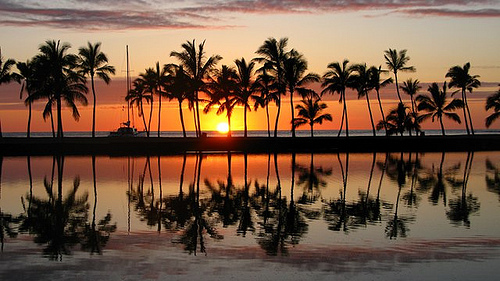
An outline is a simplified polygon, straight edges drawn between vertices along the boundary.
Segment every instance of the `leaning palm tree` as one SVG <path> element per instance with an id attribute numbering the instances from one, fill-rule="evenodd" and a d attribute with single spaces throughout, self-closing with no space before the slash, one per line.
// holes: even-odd
<path id="1" fill-rule="evenodd" d="M 378 68 L 374 67 L 369 68 L 370 76 L 370 83 L 371 85 L 375 90 L 377 94 L 377 98 L 379 106 L 386 135 L 388 135 L 385 117 L 380 97 L 380 89 L 393 82 L 392 78 L 382 79 L 381 78 L 381 73 L 386 72 L 380 68 L 382 67 L 380 65 Z"/>
<path id="2" fill-rule="evenodd" d="M 451 67 L 445 76 L 451 78 L 449 85 L 450 88 L 455 87 L 460 89 L 462 96 L 462 100 L 464 104 L 463 111 L 467 134 L 469 135 L 471 132 L 474 136 L 474 131 L 470 111 L 468 105 L 466 93 L 468 90 L 471 94 L 474 88 L 478 88 L 481 84 L 477 78 L 479 78 L 479 75 L 469 75 L 470 64 L 468 61 L 463 67 L 457 66 Z M 470 125 L 470 131 L 468 130 Z"/>
<path id="3" fill-rule="evenodd" d="M 77 106 L 77 102 L 87 106 L 87 99 L 85 95 L 88 91 L 85 81 L 85 77 L 77 71 L 77 64 L 78 56 L 67 53 L 70 45 L 66 43 L 60 44 L 60 41 L 48 40 L 38 48 L 40 52 L 35 58 L 39 64 L 37 68 L 37 75 L 40 79 L 35 88 L 34 93 L 27 98 L 25 102 L 28 103 L 41 99 L 48 99 L 44 112 L 44 118 L 49 110 L 55 105 L 57 114 L 57 137 L 62 138 L 63 136 L 62 111 L 63 101 L 66 106 L 72 110 L 73 118 L 78 121 L 80 116 Z"/>
<path id="4" fill-rule="evenodd" d="M 437 83 L 433 83 L 428 89 L 428 91 L 432 96 L 419 95 L 416 99 L 418 103 L 418 111 L 427 111 L 428 113 L 421 115 L 420 118 L 422 121 L 431 118 L 433 123 L 436 117 L 440 124 L 443 137 L 445 135 L 445 131 L 442 119 L 444 116 L 460 124 L 461 122 L 460 117 L 455 113 L 451 111 L 461 108 L 465 105 L 461 100 L 457 99 L 453 99 L 450 103 L 447 102 L 446 82 L 445 82 L 441 91 Z"/>
<path id="5" fill-rule="evenodd" d="M 323 76 L 323 80 L 322 87 L 324 88 L 320 94 L 328 93 L 332 94 L 336 93 L 340 94 L 340 102 L 343 102 L 343 110 L 340 130 L 339 131 L 338 136 L 340 136 L 345 117 L 346 133 L 346 137 L 349 137 L 348 120 L 346 98 L 346 89 L 354 87 L 354 72 L 355 68 L 351 65 L 349 65 L 349 60 L 345 59 L 344 60 L 341 65 L 339 62 L 330 63 L 328 66 L 328 70 Z"/>
<path id="6" fill-rule="evenodd" d="M 494 121 L 500 117 L 500 90 L 497 91 L 497 92 L 489 96 L 487 99 L 485 107 L 486 111 L 492 109 L 495 111 L 487 117 L 485 121 L 485 124 L 488 129 Z"/>
<path id="7" fill-rule="evenodd" d="M 396 49 L 392 49 L 388 48 L 390 49 L 384 51 L 384 56 L 388 69 L 394 73 L 396 89 L 399 100 L 402 104 L 402 101 L 399 90 L 398 81 L 398 75 L 397 77 L 398 72 L 407 72 L 405 71 L 414 72 L 416 69 L 412 66 L 405 66 L 410 59 L 410 57 L 406 55 L 407 50 L 405 49 L 398 52 Z"/>
<path id="8" fill-rule="evenodd" d="M 254 97 L 255 101 L 254 109 L 256 110 L 260 107 L 265 108 L 266 112 L 267 127 L 268 137 L 271 137 L 270 121 L 269 108 L 269 104 L 273 101 L 277 102 L 277 91 L 274 91 L 274 85 L 275 77 L 269 74 L 266 68 L 267 67 L 263 67 L 259 69 L 258 68 L 257 73 L 260 73 L 255 83 L 256 90 L 260 92 L 260 96 Z"/>
<path id="9" fill-rule="evenodd" d="M 115 68 L 108 64 L 108 59 L 106 55 L 100 50 L 101 45 L 100 41 L 94 44 L 88 42 L 86 47 L 81 47 L 79 50 L 79 65 L 82 74 L 90 77 L 91 82 L 91 86 L 93 97 L 93 106 L 92 133 L 92 137 L 95 137 L 95 130 L 96 108 L 96 97 L 94 81 L 94 77 L 96 76 L 107 84 L 109 84 L 110 80 L 109 74 L 115 74 Z"/>
<path id="10" fill-rule="evenodd" d="M 299 104 L 295 107 L 298 111 L 298 117 L 293 119 L 293 127 L 296 128 L 302 125 L 309 124 L 310 126 L 311 137 L 313 137 L 313 128 L 314 124 L 321 124 L 325 121 L 332 121 L 332 117 L 330 113 L 322 114 L 322 111 L 327 108 L 326 103 L 322 103 L 318 97 L 309 97 L 302 100 L 302 104 Z"/>
<path id="11" fill-rule="evenodd" d="M 369 92 L 373 89 L 373 85 L 371 82 L 371 71 L 367 68 L 366 64 L 358 64 L 354 66 L 355 71 L 354 78 L 354 86 L 358 93 L 358 99 L 362 97 L 366 97 L 367 105 L 368 110 L 371 123 L 373 136 L 376 136 L 376 132 L 372 113 L 370 103 L 369 96 Z"/>
<path id="12" fill-rule="evenodd" d="M 251 99 L 258 99 L 254 94 L 257 90 L 257 85 L 254 80 L 254 69 L 255 63 L 253 62 L 247 63 L 245 59 L 241 58 L 242 59 L 236 59 L 235 63 L 237 67 L 236 78 L 236 91 L 235 95 L 237 104 L 244 106 L 244 137 L 247 137 L 247 111 L 251 111 L 250 102 Z"/>
<path id="13" fill-rule="evenodd" d="M 284 60 L 284 76 L 286 85 L 290 94 L 291 112 L 292 119 L 294 118 L 294 111 L 293 96 L 296 88 L 304 85 L 311 82 L 319 82 L 320 78 L 318 74 L 310 73 L 306 74 L 307 66 L 307 60 L 303 56 L 303 55 L 294 50 L 290 50 L 288 57 Z M 292 137 L 295 137 L 295 127 L 292 120 Z"/>
<path id="14" fill-rule="evenodd" d="M 180 61 L 180 65 L 182 65 L 186 75 L 190 77 L 192 83 L 191 84 L 196 114 L 195 124 L 196 134 L 199 138 L 201 135 L 201 127 L 199 111 L 199 92 L 202 91 L 205 84 L 205 80 L 216 65 L 222 58 L 220 55 L 213 55 L 207 58 L 204 49 L 205 41 L 198 45 L 198 50 L 196 47 L 194 39 L 191 43 L 188 41 L 180 46 L 184 49 L 180 52 L 173 51 L 169 54 Z"/>
<path id="15" fill-rule="evenodd" d="M 410 78 L 403 82 L 403 85 L 399 87 L 403 90 L 403 92 L 410 96 L 412 111 L 412 113 L 415 113 L 415 106 L 414 97 L 418 92 L 421 88 L 419 80 L 417 79 L 414 80 Z"/>
<path id="16" fill-rule="evenodd" d="M 277 100 L 276 98 L 277 111 L 275 124 L 274 137 L 277 137 L 278 124 L 281 108 L 281 97 L 285 94 L 286 90 L 286 86 L 284 78 L 284 63 L 288 55 L 286 49 L 288 42 L 288 38 L 285 37 L 280 39 L 279 41 L 274 38 L 268 38 L 259 48 L 256 52 L 260 57 L 253 59 L 256 61 L 263 64 L 266 69 L 270 72 L 272 76 L 275 76 L 275 82 L 276 92 Z"/>

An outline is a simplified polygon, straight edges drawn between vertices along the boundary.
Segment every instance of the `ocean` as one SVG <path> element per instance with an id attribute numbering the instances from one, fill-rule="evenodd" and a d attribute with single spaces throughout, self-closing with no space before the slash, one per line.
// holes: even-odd
<path id="1" fill-rule="evenodd" d="M 314 137 L 333 137 L 338 135 L 338 130 L 314 130 Z M 91 137 L 91 131 L 69 131 L 64 133 L 64 137 Z M 349 136 L 372 136 L 372 130 L 349 130 Z M 265 130 L 248 131 L 248 137 L 267 137 L 269 133 Z M 162 131 L 160 135 L 162 137 L 182 137 L 182 131 Z M 26 132 L 3 132 L 1 136 L 8 137 L 26 137 Z M 52 137 L 52 132 L 32 132 L 30 137 Z M 446 130 L 446 135 L 465 135 L 467 131 L 463 130 Z M 475 134 L 499 134 L 500 130 L 475 130 Z M 310 130 L 299 130 L 295 132 L 297 137 L 310 137 Z M 217 131 L 204 131 L 208 137 L 226 136 Z M 291 137 L 291 132 L 288 130 L 278 130 L 278 137 Z M 441 135 L 441 130 L 425 130 L 425 135 Z M 106 137 L 109 135 L 109 131 L 96 131 L 96 137 Z M 244 133 L 243 131 L 232 131 L 232 137 L 243 137 Z M 195 131 L 187 131 L 187 137 L 195 137 Z M 156 137 L 158 132 L 153 130 L 150 134 L 151 137 Z M 384 131 L 377 131 L 377 136 L 385 136 Z M 345 132 L 344 130 L 340 136 L 345 136 Z M 271 131 L 271 136 L 274 136 L 274 131 Z M 146 136 L 145 132 L 140 134 Z"/>

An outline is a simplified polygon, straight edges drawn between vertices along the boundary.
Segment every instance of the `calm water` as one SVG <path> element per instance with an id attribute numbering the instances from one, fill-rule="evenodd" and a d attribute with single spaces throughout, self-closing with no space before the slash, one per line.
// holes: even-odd
<path id="1" fill-rule="evenodd" d="M 128 158 L 90 157 L 3 157 L 1 167 L 0 203 L 2 244 L 0 280 L 52 280 L 57 279 L 96 280 L 229 280 L 333 280 L 494 280 L 500 272 L 500 152 L 458 153 L 296 154 L 192 154 L 173 156 Z"/>

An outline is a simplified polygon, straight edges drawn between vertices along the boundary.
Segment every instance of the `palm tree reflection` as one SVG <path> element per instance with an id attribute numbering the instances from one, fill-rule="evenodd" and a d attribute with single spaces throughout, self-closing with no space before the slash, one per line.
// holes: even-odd
<path id="1" fill-rule="evenodd" d="M 500 199 L 500 169 L 498 166 L 494 165 L 492 161 L 488 159 L 484 162 L 486 162 L 486 173 L 485 178 L 487 189 L 488 191 L 496 194 L 499 195 L 499 201 Z"/>
<path id="2" fill-rule="evenodd" d="M 299 174 L 297 184 L 299 186 L 303 186 L 303 194 L 298 203 L 306 204 L 307 203 L 311 204 L 318 200 L 321 196 L 321 188 L 325 188 L 327 186 L 327 182 L 323 177 L 332 175 L 332 168 L 325 169 L 321 166 L 314 166 L 314 155 L 315 154 L 311 153 L 310 158 L 310 163 L 309 167 L 304 166 L 296 164 L 296 168 Z"/>

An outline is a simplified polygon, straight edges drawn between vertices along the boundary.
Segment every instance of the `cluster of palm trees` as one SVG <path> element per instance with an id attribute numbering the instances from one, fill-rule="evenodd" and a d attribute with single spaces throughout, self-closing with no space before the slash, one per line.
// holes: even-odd
<path id="1" fill-rule="evenodd" d="M 88 101 L 86 96 L 88 92 L 87 77 L 91 79 L 91 88 L 93 96 L 93 109 L 92 136 L 95 137 L 96 95 L 94 84 L 95 77 L 101 79 L 107 84 L 111 81 L 109 75 L 115 73 L 114 67 L 109 65 L 107 57 L 100 49 L 101 43 L 89 44 L 85 47 L 80 47 L 78 55 L 69 53 L 70 45 L 59 41 L 49 40 L 39 47 L 39 53 L 31 59 L 24 62 L 17 62 L 13 60 L 1 61 L 2 75 L 1 79 L 2 83 L 14 80 L 21 84 L 20 98 L 23 99 L 23 93 L 26 92 L 25 103 L 29 109 L 27 137 L 30 137 L 31 112 L 31 105 L 37 101 L 45 101 L 45 106 L 43 112 L 43 119 L 50 118 L 53 137 L 63 137 L 62 109 L 63 105 L 70 109 L 75 120 L 79 120 L 78 104 L 87 105 Z M 54 125 L 54 107 L 56 112 L 57 130 Z M 18 73 L 12 73 L 11 68 L 17 65 Z"/>
<path id="2" fill-rule="evenodd" d="M 461 124 L 461 117 L 452 111 L 463 108 L 463 118 L 468 135 L 474 135 L 474 130 L 467 95 L 480 86 L 479 76 L 470 74 L 470 63 L 450 68 L 445 77 L 451 79 L 441 87 L 435 82 L 428 87 L 428 95 L 419 94 L 421 87 L 418 80 L 408 79 L 399 86 L 398 73 L 415 71 L 415 67 L 407 65 L 410 59 L 406 50 L 387 49 L 384 53 L 386 68 L 363 64 L 352 64 L 346 59 L 328 64 L 327 69 L 323 76 L 313 73 L 307 73 L 307 61 L 303 55 L 294 49 L 288 50 L 288 38 L 268 38 L 256 51 L 257 56 L 248 62 L 245 58 L 236 59 L 233 66 L 224 65 L 218 70 L 217 65 L 222 58 L 218 55 L 206 56 L 205 41 L 197 45 L 195 41 L 188 41 L 181 45 L 181 51 L 172 51 L 170 55 L 178 60 L 178 64 L 169 63 L 161 66 L 158 61 L 154 67 L 147 69 L 135 79 L 125 101 L 137 108 L 146 132 L 150 136 L 154 105 L 158 101 L 158 137 L 160 136 L 162 99 L 177 100 L 183 136 L 187 137 L 182 105 L 187 100 L 189 110 L 193 113 L 194 129 L 197 137 L 202 136 L 200 111 L 207 113 L 214 107 L 219 115 L 225 112 L 229 129 L 228 135 L 231 136 L 231 118 L 236 106 L 243 106 L 244 136 L 248 136 L 247 111 L 265 108 L 268 136 L 271 137 L 269 105 L 274 103 L 276 107 L 274 138 L 277 134 L 283 96 L 289 95 L 291 115 L 290 125 L 292 138 L 296 136 L 296 127 L 308 124 L 313 137 L 313 125 L 332 120 L 331 114 L 322 112 L 328 107 L 320 100 L 324 94 L 338 94 L 343 104 L 339 137 L 345 127 L 345 136 L 349 136 L 348 108 L 346 95 L 349 89 L 354 90 L 359 98 L 366 98 L 373 136 L 379 130 L 384 130 L 386 135 L 410 133 L 421 134 L 420 123 L 428 119 L 439 122 L 444 136 L 443 116 Z M 87 94 L 86 77 L 90 78 L 93 100 L 92 136 L 95 136 L 96 95 L 93 81 L 97 77 L 108 84 L 116 69 L 109 65 L 106 55 L 100 51 L 100 43 L 90 44 L 79 49 L 79 55 L 68 54 L 69 44 L 47 40 L 39 49 L 40 53 L 26 62 L 0 61 L 1 71 L 0 83 L 14 81 L 22 82 L 21 95 L 26 90 L 25 104 L 29 107 L 28 132 L 29 137 L 32 103 L 39 100 L 47 101 L 42 117 L 51 119 L 53 135 L 56 136 L 54 126 L 53 107 L 57 114 L 57 137 L 63 137 L 61 110 L 63 101 L 71 110 L 75 119 L 79 117 L 77 103 L 87 105 Z M 395 84 L 399 104 L 386 115 L 380 97 L 380 89 L 391 83 Z M 488 128 L 500 115 L 500 94 L 496 93 L 487 99 L 486 109 L 495 111 L 485 120 Z M 375 125 L 369 95 L 373 90 L 376 94 L 382 119 Z M 451 95 L 460 92 L 462 98 L 449 100 L 447 89 L 457 88 Z M 409 95 L 411 106 L 405 105 L 399 90 Z M 315 92 L 310 86 L 321 81 L 322 89 L 320 93 Z M 297 93 L 302 99 L 300 104 L 294 104 L 294 97 Z M 383 73 L 391 72 L 395 78 L 384 78 Z M 11 69 L 15 64 L 20 73 L 11 73 Z M 145 112 L 144 103 L 150 104 L 149 113 Z"/>

